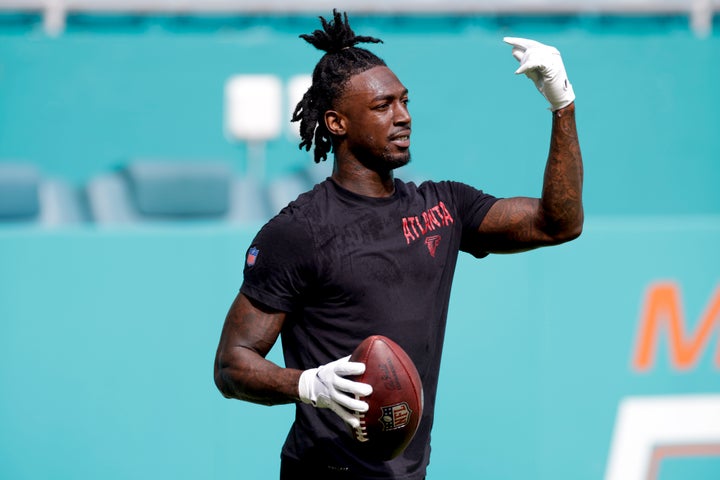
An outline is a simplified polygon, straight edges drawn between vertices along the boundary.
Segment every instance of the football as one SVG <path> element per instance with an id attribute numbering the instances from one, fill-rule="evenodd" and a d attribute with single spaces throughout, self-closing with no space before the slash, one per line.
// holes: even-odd
<path id="1" fill-rule="evenodd" d="M 363 362 L 366 366 L 364 374 L 352 377 L 356 381 L 369 384 L 374 388 L 371 395 L 359 398 L 367 402 L 370 410 L 359 415 L 360 427 L 353 430 L 353 436 L 360 443 L 358 449 L 363 455 L 375 459 L 388 460 L 399 456 L 409 444 L 418 428 L 423 408 L 423 391 L 420 377 L 414 363 L 403 349 L 396 343 L 385 336 L 375 335 L 367 338 L 355 349 L 349 361 Z"/>

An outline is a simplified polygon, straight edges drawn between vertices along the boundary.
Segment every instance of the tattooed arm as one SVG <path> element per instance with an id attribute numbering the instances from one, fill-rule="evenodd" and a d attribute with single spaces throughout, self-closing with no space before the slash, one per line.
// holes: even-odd
<path id="1" fill-rule="evenodd" d="M 365 365 L 359 362 L 350 362 L 348 356 L 317 367 L 304 370 L 280 367 L 265 358 L 277 340 L 287 314 L 269 308 L 239 293 L 229 311 L 225 321 L 215 359 L 214 374 L 216 386 L 226 398 L 233 398 L 266 405 L 283 404 L 300 401 L 318 408 L 328 408 L 354 429 L 360 427 L 359 412 L 367 412 L 368 404 L 359 398 L 370 395 L 373 389 L 370 385 L 353 381 L 345 377 L 364 373 Z"/>
<path id="2" fill-rule="evenodd" d="M 215 383 L 224 396 L 267 405 L 290 403 L 298 399 L 298 383 L 301 371 L 283 368 L 265 359 L 265 357 L 277 340 L 285 318 L 285 313 L 271 310 L 251 300 L 242 294 L 238 294 L 227 315 L 216 355 L 214 370 Z"/>
<path id="3" fill-rule="evenodd" d="M 491 208 L 479 228 L 484 249 L 491 253 L 514 253 L 544 246 L 560 244 L 578 237 L 582 231 L 583 219 L 582 193 L 583 173 L 582 159 L 577 135 L 575 119 L 575 103 L 552 113 L 553 119 L 550 149 L 545 171 L 541 198 L 516 197 L 498 200 Z"/>

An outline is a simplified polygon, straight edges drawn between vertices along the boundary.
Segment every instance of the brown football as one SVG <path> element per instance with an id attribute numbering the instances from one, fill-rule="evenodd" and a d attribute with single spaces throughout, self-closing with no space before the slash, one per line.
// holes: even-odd
<path id="1" fill-rule="evenodd" d="M 401 454 L 411 441 L 418 427 L 423 409 L 423 391 L 420 377 L 412 360 L 400 346 L 385 336 L 375 335 L 367 338 L 355 349 L 350 360 L 364 363 L 367 367 L 362 375 L 352 377 L 356 381 L 370 384 L 373 388 L 372 394 L 366 397 L 358 397 L 368 403 L 369 411 L 359 415 L 360 427 L 353 430 L 353 436 L 360 443 L 359 450 L 366 456 L 383 460 L 389 460 Z"/>

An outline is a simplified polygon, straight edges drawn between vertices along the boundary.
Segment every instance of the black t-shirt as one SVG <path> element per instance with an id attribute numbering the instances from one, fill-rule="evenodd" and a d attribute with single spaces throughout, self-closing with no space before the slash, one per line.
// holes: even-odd
<path id="1" fill-rule="evenodd" d="M 424 182 L 420 186 L 395 179 L 395 194 L 387 198 L 370 198 L 348 192 L 329 178 L 290 204 L 262 228 L 248 250 L 241 293 L 268 306 L 288 313 L 281 335 L 284 358 L 287 367 L 306 370 L 349 355 L 365 337 L 376 334 L 385 335 L 399 344 L 414 361 L 422 379 L 425 401 L 423 416 L 416 436 L 402 455 L 388 462 L 366 462 L 358 453 L 349 429 L 335 413 L 303 404 L 297 404 L 296 417 L 281 454 L 296 461 L 319 463 L 335 469 L 352 471 L 351 479 L 422 479 L 431 454 L 429 446 L 442 348 L 452 280 L 459 250 L 466 251 L 477 257 L 486 256 L 476 230 L 496 198 L 464 184 L 455 182 Z"/>

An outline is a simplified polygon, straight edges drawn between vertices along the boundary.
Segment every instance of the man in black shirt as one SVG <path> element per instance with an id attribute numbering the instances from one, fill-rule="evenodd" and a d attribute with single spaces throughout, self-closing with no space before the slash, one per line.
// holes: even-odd
<path id="1" fill-rule="evenodd" d="M 263 227 L 247 250 L 243 284 L 227 316 L 218 347 L 215 368 L 215 382 L 224 396 L 264 404 L 297 403 L 296 417 L 281 453 L 281 479 L 424 479 L 428 463 L 437 384 L 451 287 L 459 250 L 481 258 L 490 253 L 513 253 L 576 239 L 582 229 L 582 163 L 574 119 L 574 94 L 557 50 L 529 39 L 506 38 L 521 66 L 516 73 L 525 73 L 550 102 L 553 120 L 551 142 L 541 198 L 497 198 L 459 182 L 406 183 L 394 178 L 393 170 L 408 163 L 411 129 L 407 89 L 381 59 L 355 44 L 380 40 L 355 35 L 345 18 L 335 11 L 333 19 L 303 39 L 326 52 L 315 68 L 312 85 L 297 107 L 293 120 L 300 121 L 301 145 L 309 150 L 314 143 L 315 161 L 325 161 L 328 152 L 334 152 L 333 175 L 286 207 Z M 371 387 L 345 378 L 365 371 L 363 363 L 349 362 L 349 355 L 367 335 L 382 334 L 397 342 L 414 359 L 423 383 L 425 406 L 419 428 L 408 448 L 397 458 L 383 462 L 363 458 L 348 428 L 358 426 L 355 413 L 368 409 L 362 397 L 371 393 Z M 279 337 L 282 341 L 285 368 L 264 359 Z"/>

